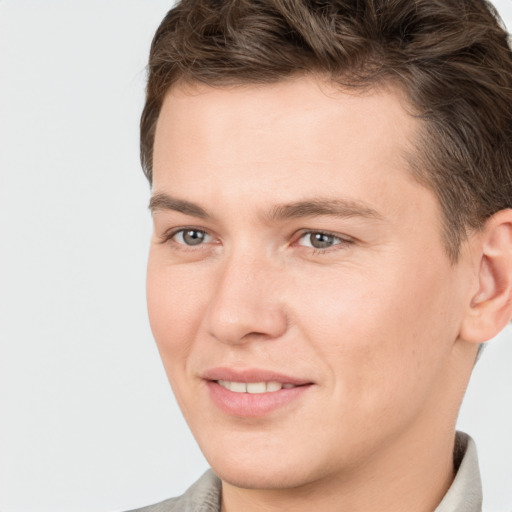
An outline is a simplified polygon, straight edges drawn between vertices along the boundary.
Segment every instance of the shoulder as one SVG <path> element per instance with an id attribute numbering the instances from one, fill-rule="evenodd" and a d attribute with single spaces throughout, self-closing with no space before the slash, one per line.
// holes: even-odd
<path id="1" fill-rule="evenodd" d="M 162 502 L 151 505 L 128 512 L 220 512 L 221 490 L 221 480 L 209 469 L 181 496 L 169 499 Z"/>

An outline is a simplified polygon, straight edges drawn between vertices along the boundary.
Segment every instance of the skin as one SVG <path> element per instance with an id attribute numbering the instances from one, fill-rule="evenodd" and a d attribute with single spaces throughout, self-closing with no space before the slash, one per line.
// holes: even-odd
<path id="1" fill-rule="evenodd" d="M 492 224 L 494 239 L 483 232 L 473 235 L 462 248 L 458 264 L 452 264 L 443 246 L 440 207 L 434 194 L 414 180 L 405 160 L 420 127 L 405 111 L 401 94 L 385 88 L 362 94 L 341 92 L 318 77 L 302 77 L 270 85 L 211 88 L 203 85 L 179 85 L 167 94 L 158 122 L 154 149 L 153 208 L 154 230 L 148 264 L 147 291 L 150 322 L 170 383 L 185 417 L 206 458 L 223 482 L 223 510 L 366 511 L 432 511 L 453 481 L 452 451 L 456 417 L 480 341 L 500 330 L 500 322 L 490 318 L 489 303 L 509 285 L 496 285 L 494 259 L 485 257 L 485 248 L 509 244 L 510 214 Z M 220 410 L 210 397 L 203 373 L 218 366 L 240 369 L 269 369 L 313 383 L 297 400 L 259 417 L 238 417 Z M 312 200 L 308 210 L 286 210 L 288 215 L 275 215 L 278 206 Z M 327 248 L 313 248 L 311 232 L 329 233 Z M 188 246 L 182 228 L 198 230 L 203 242 Z M 324 202 L 344 201 L 336 215 L 317 210 Z"/>

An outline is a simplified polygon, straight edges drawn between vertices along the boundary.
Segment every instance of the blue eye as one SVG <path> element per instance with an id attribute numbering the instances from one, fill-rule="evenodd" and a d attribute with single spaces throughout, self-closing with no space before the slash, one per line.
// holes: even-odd
<path id="1" fill-rule="evenodd" d="M 176 232 L 172 237 L 176 242 L 184 245 L 191 246 L 196 246 L 209 241 L 212 237 L 205 232 L 197 229 L 183 229 Z"/>
<path id="2" fill-rule="evenodd" d="M 300 245 L 311 247 L 315 249 L 327 249 L 335 245 L 338 245 L 345 242 L 340 238 L 333 235 L 321 232 L 308 232 L 301 236 L 299 240 Z"/>

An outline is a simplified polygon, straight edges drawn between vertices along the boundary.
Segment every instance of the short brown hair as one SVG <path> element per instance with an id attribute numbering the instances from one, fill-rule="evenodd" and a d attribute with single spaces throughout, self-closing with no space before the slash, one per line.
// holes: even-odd
<path id="1" fill-rule="evenodd" d="M 441 204 L 446 248 L 452 260 L 456 262 L 460 244 L 470 230 L 480 228 L 491 215 L 512 205 L 512 57 L 507 33 L 494 7 L 485 0 L 181 0 L 166 16 L 157 30 L 151 45 L 146 100 L 141 120 L 141 162 L 150 183 L 152 178 L 152 155 L 156 124 L 166 92 L 177 82 L 198 82 L 214 86 L 273 82 L 304 73 L 319 73 L 346 87 L 364 88 L 388 82 L 396 84 L 406 93 L 414 115 L 423 121 L 421 140 L 410 164 L 417 178 L 435 192 Z"/>

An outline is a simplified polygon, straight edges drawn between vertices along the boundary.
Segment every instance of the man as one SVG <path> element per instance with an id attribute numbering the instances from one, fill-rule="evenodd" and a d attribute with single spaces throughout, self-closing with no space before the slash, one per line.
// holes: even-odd
<path id="1" fill-rule="evenodd" d="M 151 210 L 154 220 L 147 285 L 150 322 L 169 379 L 184 416 L 212 469 L 183 496 L 141 509 L 145 511 L 380 511 L 481 511 L 481 493 L 475 445 L 467 435 L 454 432 L 457 414 L 481 344 L 495 336 L 512 317 L 512 59 L 506 36 L 492 7 L 483 0 L 232 0 L 226 1 L 184 0 L 169 12 L 155 35 L 151 50 L 146 103 L 141 122 L 142 163 L 152 186 Z"/>

